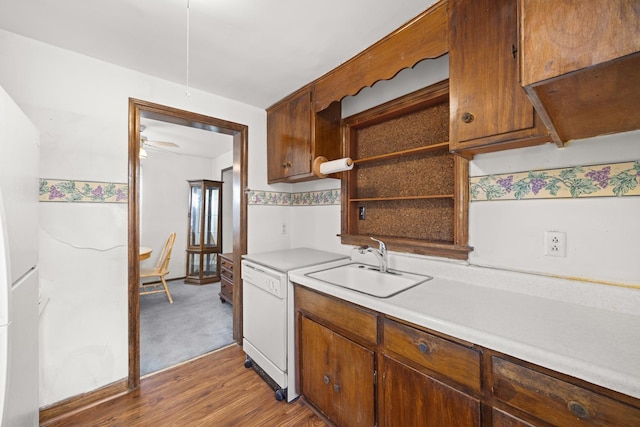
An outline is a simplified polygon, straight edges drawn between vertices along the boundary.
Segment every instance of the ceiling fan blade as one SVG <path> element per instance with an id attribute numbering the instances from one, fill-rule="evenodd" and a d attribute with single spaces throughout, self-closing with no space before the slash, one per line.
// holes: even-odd
<path id="1" fill-rule="evenodd" d="M 179 145 L 175 143 L 166 141 L 155 141 L 146 139 L 143 143 L 152 146 L 166 148 L 179 148 Z"/>
<path id="2" fill-rule="evenodd" d="M 157 146 L 150 144 L 145 143 L 141 145 L 151 151 L 156 151 L 165 152 L 174 155 L 180 156 L 182 155 L 178 152 L 174 151 L 164 148 L 161 146 Z"/>

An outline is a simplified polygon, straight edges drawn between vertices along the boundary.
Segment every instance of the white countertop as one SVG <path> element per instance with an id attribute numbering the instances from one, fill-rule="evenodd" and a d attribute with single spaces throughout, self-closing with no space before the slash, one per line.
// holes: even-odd
<path id="1" fill-rule="evenodd" d="M 304 274 L 321 269 L 317 266 L 290 272 L 290 279 L 294 282 L 394 317 L 548 368 L 640 399 L 640 316 L 633 314 L 516 292 L 438 277 L 386 299 L 378 298 L 316 280 Z M 347 260 L 330 264 L 335 265 L 351 261 Z"/>
<path id="2" fill-rule="evenodd" d="M 281 272 L 287 272 L 294 269 L 298 269 L 348 258 L 348 255 L 340 254 L 302 247 L 297 248 L 266 252 L 254 253 L 243 255 L 243 259 L 274 269 Z"/>

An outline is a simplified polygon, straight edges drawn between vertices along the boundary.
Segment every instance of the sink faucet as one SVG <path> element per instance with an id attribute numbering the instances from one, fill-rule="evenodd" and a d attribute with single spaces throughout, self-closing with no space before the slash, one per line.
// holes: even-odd
<path id="1" fill-rule="evenodd" d="M 379 245 L 378 249 L 367 246 L 362 246 L 358 248 L 359 251 L 362 255 L 366 252 L 370 252 L 375 255 L 379 262 L 379 268 L 380 272 L 385 273 L 387 272 L 387 264 L 388 266 L 386 244 L 382 241 L 373 237 L 370 239 L 376 241 Z"/>

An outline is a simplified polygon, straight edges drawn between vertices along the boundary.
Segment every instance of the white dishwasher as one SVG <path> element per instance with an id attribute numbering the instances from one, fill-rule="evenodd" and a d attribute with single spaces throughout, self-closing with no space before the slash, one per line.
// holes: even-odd
<path id="1" fill-rule="evenodd" d="M 348 256 L 306 248 L 297 248 L 286 250 L 244 255 L 242 263 L 243 295 L 243 349 L 247 356 L 245 363 L 246 368 L 253 367 L 274 390 L 276 399 L 290 401 L 297 397 L 295 390 L 295 367 L 294 312 L 292 293 L 293 286 L 288 279 L 288 271 L 348 258 Z"/>

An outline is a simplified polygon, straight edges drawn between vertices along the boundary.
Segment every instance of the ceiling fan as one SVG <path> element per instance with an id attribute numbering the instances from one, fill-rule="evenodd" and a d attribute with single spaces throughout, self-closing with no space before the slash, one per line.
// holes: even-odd
<path id="1" fill-rule="evenodd" d="M 169 148 L 179 148 L 178 144 L 172 142 L 164 141 L 149 140 L 146 136 L 141 133 L 147 128 L 143 125 L 140 125 L 140 158 L 146 158 L 147 154 L 145 148 L 156 149 L 168 152 L 172 154 L 178 155 L 180 154 L 167 149 Z"/>

